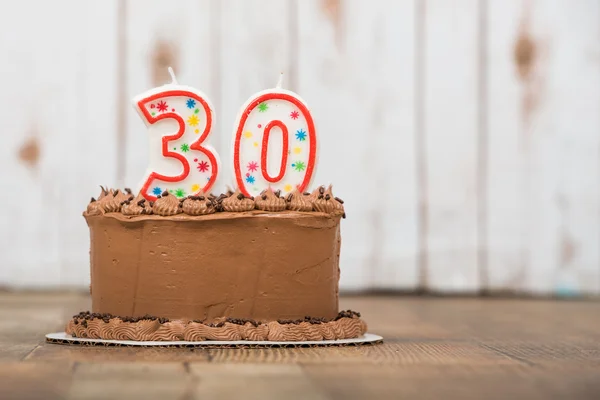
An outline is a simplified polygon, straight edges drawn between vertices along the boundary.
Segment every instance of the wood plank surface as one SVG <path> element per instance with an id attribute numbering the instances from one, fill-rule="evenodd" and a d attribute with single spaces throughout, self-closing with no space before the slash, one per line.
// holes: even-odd
<path id="1" fill-rule="evenodd" d="M 478 54 L 481 38 L 479 28 L 479 7 L 482 3 L 475 0 L 463 0 L 458 8 L 454 3 L 442 0 L 426 1 L 421 17 L 424 25 L 423 50 L 423 92 L 422 103 L 417 106 L 423 108 L 423 125 L 424 147 L 420 156 L 424 158 L 425 171 L 424 178 L 419 184 L 424 186 L 426 209 L 425 218 L 422 222 L 426 241 L 426 261 L 421 264 L 424 289 L 436 292 L 477 292 L 480 288 L 480 276 L 478 268 L 478 197 L 479 176 L 478 153 L 479 76 L 480 72 Z"/>
<path id="2" fill-rule="evenodd" d="M 410 290 L 417 287 L 417 236 L 414 110 L 414 66 L 412 60 L 414 48 L 414 2 L 404 1 L 373 3 L 357 0 L 343 1 L 299 0 L 294 15 L 298 33 L 294 67 L 297 74 L 297 91 L 305 100 L 313 112 L 319 137 L 319 164 L 313 184 L 333 184 L 334 193 L 344 199 L 348 217 L 342 224 L 343 240 L 341 285 L 349 290 L 369 286 Z"/>
<path id="3" fill-rule="evenodd" d="M 341 308 L 359 310 L 369 325 L 369 331 L 384 336 L 384 344 L 362 346 L 241 349 L 217 349 L 104 347 L 54 345 L 45 343 L 44 333 L 61 330 L 70 315 L 89 306 L 89 296 L 75 293 L 37 294 L 0 293 L 0 399 L 61 399 L 166 398 L 189 399 L 232 398 L 240 394 L 251 399 L 309 398 L 324 399 L 400 398 L 497 399 L 595 399 L 600 392 L 600 324 L 596 317 L 600 311 L 600 303 L 591 301 L 524 300 L 513 299 L 364 296 L 341 297 Z"/>
<path id="4" fill-rule="evenodd" d="M 18 195 L 3 197 L 0 208 L 4 210 L 0 232 L 3 250 L 0 254 L 0 286 L 29 287 L 84 286 L 89 279 L 89 269 L 80 267 L 88 262 L 87 228 L 81 214 L 90 197 L 96 195 L 98 183 L 115 184 L 116 168 L 107 155 L 115 153 L 115 108 L 112 100 L 116 87 L 114 71 L 110 67 L 116 58 L 112 51 L 115 38 L 112 29 L 116 14 L 116 1 L 94 2 L 81 2 L 73 0 L 60 0 L 51 2 L 22 1 L 0 12 L 0 43 L 2 87 L 0 91 L 0 118 L 2 130 L 2 144 L 0 148 L 0 186 Z M 87 17 L 73 18 L 73 14 Z"/>
<path id="5" fill-rule="evenodd" d="M 599 175 L 600 120 L 597 111 L 600 107 L 600 69 L 598 63 L 600 28 L 600 4 L 594 1 L 567 3 L 560 1 L 516 1 L 491 2 L 487 18 L 489 31 L 488 62 L 488 157 L 489 175 L 487 180 L 488 216 L 487 270 L 491 290 L 507 290 L 570 295 L 581 293 L 598 293 L 600 289 L 600 229 L 597 204 L 600 200 Z"/>

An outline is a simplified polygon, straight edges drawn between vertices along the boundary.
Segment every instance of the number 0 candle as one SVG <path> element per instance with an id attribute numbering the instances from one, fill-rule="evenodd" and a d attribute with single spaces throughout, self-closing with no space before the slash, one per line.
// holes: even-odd
<path id="1" fill-rule="evenodd" d="M 302 192 L 307 189 L 315 170 L 317 146 L 316 132 L 311 114 L 303 100 L 295 93 L 281 88 L 282 76 L 275 89 L 266 90 L 255 94 L 243 105 L 235 125 L 233 148 L 233 164 L 237 186 L 246 196 L 255 196 L 265 189 L 282 190 L 285 194 L 297 188 Z"/>
<path id="2" fill-rule="evenodd" d="M 201 191 L 208 192 L 215 182 L 219 172 L 219 158 L 217 152 L 206 142 L 214 122 L 213 110 L 206 96 L 196 89 L 178 84 L 171 68 L 169 68 L 172 78 L 172 83 L 153 89 L 134 98 L 133 103 L 134 107 L 148 127 L 150 149 L 148 169 L 143 180 L 141 194 L 149 200 L 155 200 L 157 196 L 166 191 L 180 198 L 190 195 L 195 195 Z"/>

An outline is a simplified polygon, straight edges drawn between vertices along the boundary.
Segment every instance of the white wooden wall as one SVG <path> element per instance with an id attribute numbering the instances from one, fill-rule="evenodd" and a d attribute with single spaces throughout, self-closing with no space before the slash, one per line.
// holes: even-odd
<path id="1" fill-rule="evenodd" d="M 229 157 L 232 125 L 239 106 L 254 92 L 273 86 L 280 70 L 286 71 L 286 86 L 306 98 L 318 124 L 321 157 L 315 183 L 334 182 L 336 194 L 345 199 L 349 218 L 343 222 L 342 286 L 346 289 L 391 289 L 445 292 L 511 292 L 566 295 L 600 293 L 600 7 L 598 0 L 378 0 L 178 0 L 104 0 L 24 0 L 0 7 L 0 157 L 1 177 L 0 286 L 25 287 L 86 286 L 89 279 L 87 226 L 80 214 L 100 183 L 112 186 L 135 185 L 142 175 L 147 158 L 145 128 L 128 103 L 132 96 L 167 81 L 166 66 L 173 65 L 181 82 L 203 89 L 217 107 L 217 123 L 211 141 L 225 160 Z M 232 174 L 227 164 L 224 177 Z"/>

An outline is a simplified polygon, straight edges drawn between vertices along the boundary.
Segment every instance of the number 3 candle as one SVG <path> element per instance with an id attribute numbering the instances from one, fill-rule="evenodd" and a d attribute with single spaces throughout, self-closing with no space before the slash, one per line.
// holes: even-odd
<path id="1" fill-rule="evenodd" d="M 296 187 L 302 192 L 307 189 L 315 169 L 317 146 L 316 133 L 312 117 L 304 101 L 296 93 L 281 89 L 282 76 L 276 88 L 260 92 L 252 96 L 243 106 L 236 122 L 233 146 L 233 164 L 237 186 L 246 196 L 255 196 L 265 189 L 281 190 L 285 193 L 290 192 Z M 270 140 L 276 140 L 274 135 L 280 135 L 275 146 L 282 149 L 269 151 Z"/>
<path id="2" fill-rule="evenodd" d="M 149 200 L 154 200 L 165 190 L 179 198 L 196 194 L 201 191 L 208 192 L 215 182 L 219 172 L 219 157 L 215 150 L 207 144 L 206 140 L 210 133 L 213 122 L 213 110 L 206 96 L 193 88 L 177 84 L 173 71 L 169 68 L 173 83 L 153 89 L 134 98 L 133 103 L 134 107 L 148 127 L 150 147 L 149 165 L 142 185 L 141 194 Z"/>

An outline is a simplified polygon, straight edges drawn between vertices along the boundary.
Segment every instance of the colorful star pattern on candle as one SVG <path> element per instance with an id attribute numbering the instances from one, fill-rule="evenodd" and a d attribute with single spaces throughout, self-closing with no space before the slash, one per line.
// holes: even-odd
<path id="1" fill-rule="evenodd" d="M 207 172 L 209 169 L 209 165 L 207 162 L 203 161 L 197 164 L 197 169 L 201 172 Z"/>
<path id="2" fill-rule="evenodd" d="M 258 167 L 258 163 L 254 161 L 250 161 L 252 162 L 249 162 L 247 167 L 249 171 L 253 172 L 257 171 Z"/>
<path id="3" fill-rule="evenodd" d="M 297 140 L 301 141 L 305 141 L 306 139 L 306 132 L 304 129 L 300 129 L 298 130 L 297 130 L 295 135 Z"/>
<path id="4" fill-rule="evenodd" d="M 141 95 L 136 104 L 142 117 L 147 120 L 150 150 L 150 164 L 143 184 L 142 193 L 151 200 L 162 194 L 165 190 L 181 199 L 189 194 L 195 194 L 209 186 L 218 161 L 216 153 L 210 146 L 207 123 L 212 120 L 212 115 L 205 100 L 192 92 L 175 90 L 167 90 L 143 97 Z M 179 131 L 171 125 L 167 129 L 161 120 L 176 121 L 179 117 Z M 203 186 L 197 182 L 207 182 Z M 152 112 L 157 109 L 157 113 Z"/>

